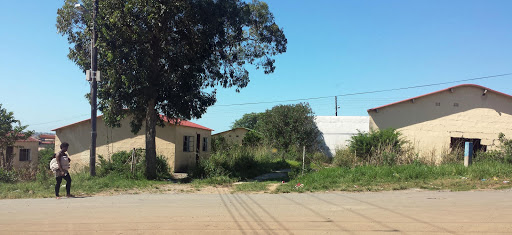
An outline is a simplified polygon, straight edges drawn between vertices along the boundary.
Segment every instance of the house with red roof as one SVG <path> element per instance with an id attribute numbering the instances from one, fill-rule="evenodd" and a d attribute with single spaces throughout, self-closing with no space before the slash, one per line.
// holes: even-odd
<path id="1" fill-rule="evenodd" d="M 447 152 L 455 148 L 462 148 L 464 142 L 473 142 L 475 150 L 484 151 L 497 148 L 499 144 L 498 135 L 503 132 L 507 138 L 512 138 L 512 96 L 479 85 L 469 84 L 462 84 L 427 94 L 415 97 L 367 110 L 370 117 L 370 122 L 369 126 L 371 130 L 391 128 L 397 129 L 413 146 L 422 155 L 441 156 L 443 152 Z"/>
<path id="2" fill-rule="evenodd" d="M 175 172 L 186 172 L 191 168 L 195 167 L 200 158 L 204 158 L 209 156 L 211 149 L 211 129 L 186 120 L 179 120 L 177 123 L 173 120 L 161 115 L 160 117 L 164 122 L 164 127 L 156 126 L 156 153 L 166 158 L 170 168 Z M 131 151 L 134 149 L 145 148 L 145 133 L 143 129 L 137 134 L 132 134 L 128 117 L 121 121 L 121 127 L 117 128 L 108 127 L 105 123 L 101 115 L 97 117 L 97 143 L 96 154 L 102 156 L 107 159 L 115 153 L 122 151 Z M 79 122 L 54 129 L 56 134 L 55 143 L 55 150 L 60 149 L 60 145 L 63 141 L 69 143 L 68 153 L 71 159 L 71 166 L 75 171 L 89 165 L 91 137 L 91 120 L 87 119 Z"/>
<path id="3" fill-rule="evenodd" d="M 0 152 L 0 156 L 3 160 L 7 156 L 12 160 L 8 163 L 10 168 L 11 165 L 14 169 L 27 169 L 37 167 L 38 161 L 38 154 L 39 140 L 32 137 L 27 138 L 29 139 L 23 140 L 19 140 L 15 142 L 13 146 L 9 146 L 2 152 Z"/>

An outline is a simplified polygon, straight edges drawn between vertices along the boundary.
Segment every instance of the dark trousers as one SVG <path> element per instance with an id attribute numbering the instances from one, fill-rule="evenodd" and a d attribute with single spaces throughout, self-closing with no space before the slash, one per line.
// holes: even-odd
<path id="1" fill-rule="evenodd" d="M 62 180 L 63 179 L 67 180 L 66 181 L 66 189 L 67 195 L 70 195 L 71 184 L 71 180 L 72 181 L 70 176 L 68 172 L 65 176 L 62 176 L 56 177 L 56 180 L 57 182 L 55 186 L 55 194 L 58 198 L 59 196 L 59 192 Z"/>

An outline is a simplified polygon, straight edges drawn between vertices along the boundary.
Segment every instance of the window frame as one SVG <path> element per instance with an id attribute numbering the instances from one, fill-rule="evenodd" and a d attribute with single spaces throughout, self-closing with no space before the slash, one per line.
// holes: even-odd
<path id="1" fill-rule="evenodd" d="M 31 161 L 31 149 L 24 148 L 20 148 L 19 151 L 19 161 L 22 162 L 27 161 Z"/>
<path id="2" fill-rule="evenodd" d="M 183 152 L 194 152 L 194 136 L 184 136 L 183 147 Z"/>
<path id="3" fill-rule="evenodd" d="M 202 150 L 204 152 L 208 152 L 208 137 L 203 137 Z"/>

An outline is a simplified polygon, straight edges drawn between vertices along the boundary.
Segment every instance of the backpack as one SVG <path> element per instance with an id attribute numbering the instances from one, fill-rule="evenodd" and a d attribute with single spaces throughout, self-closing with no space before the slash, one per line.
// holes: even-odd
<path id="1" fill-rule="evenodd" d="M 48 168 L 50 170 L 52 170 L 51 166 L 54 159 L 56 159 L 56 154 L 54 153 L 52 158 L 49 163 Z M 55 161 L 56 163 L 56 160 Z"/>

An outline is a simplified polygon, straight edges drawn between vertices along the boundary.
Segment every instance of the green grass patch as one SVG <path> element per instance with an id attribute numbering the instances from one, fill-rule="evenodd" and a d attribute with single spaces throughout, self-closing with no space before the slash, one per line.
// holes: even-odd
<path id="1" fill-rule="evenodd" d="M 158 187 L 158 185 L 166 184 L 169 182 L 163 181 L 154 181 L 142 179 L 128 179 L 119 175 L 111 174 L 104 177 L 91 177 L 85 172 L 80 172 L 82 173 L 71 174 L 72 180 L 72 184 L 71 193 L 77 196 L 84 195 L 91 195 L 102 192 L 109 191 L 120 191 L 134 189 L 146 189 Z M 24 181 L 13 183 L 0 183 L 0 199 L 31 198 L 45 198 L 54 197 L 55 178 L 51 177 L 45 180 L 29 181 Z M 60 192 L 61 195 L 65 195 L 65 187 L 61 187 Z M 65 185 L 67 181 L 63 180 L 61 186 Z"/>
<path id="2" fill-rule="evenodd" d="M 269 189 L 269 185 L 272 184 L 280 183 L 281 182 L 273 181 L 265 181 L 263 182 L 247 182 L 239 184 L 236 184 L 234 187 L 234 191 L 237 192 L 257 192 L 268 191 Z"/>
<path id="3" fill-rule="evenodd" d="M 491 188 L 511 188 L 510 184 L 503 184 L 503 181 L 512 179 L 512 164 L 504 163 L 493 161 L 483 161 L 474 163 L 471 167 L 466 168 L 461 164 L 454 163 L 437 166 L 416 163 L 407 165 L 385 166 L 359 166 L 352 168 L 335 167 L 331 168 L 326 168 L 297 177 L 286 184 L 280 185 L 275 192 L 281 192 L 330 191 L 334 190 L 349 191 L 369 191 L 400 190 L 412 188 L 417 188 L 437 190 L 444 189 L 457 191 L 464 190 Z"/>

